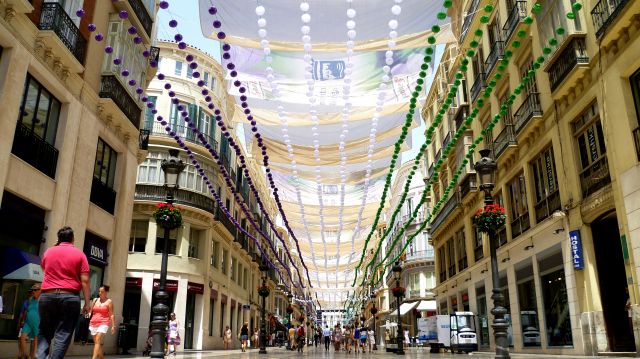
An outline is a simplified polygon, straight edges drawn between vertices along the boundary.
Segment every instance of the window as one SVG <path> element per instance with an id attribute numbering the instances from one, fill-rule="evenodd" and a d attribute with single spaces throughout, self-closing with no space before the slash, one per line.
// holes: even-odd
<path id="1" fill-rule="evenodd" d="M 160 173 L 162 168 L 160 166 L 161 160 L 158 153 L 154 153 L 150 152 L 147 158 L 143 163 L 138 166 L 138 170 L 137 183 L 161 184 L 164 180 Z"/>
<path id="2" fill-rule="evenodd" d="M 112 13 L 109 18 L 108 31 L 106 35 L 106 43 L 113 48 L 113 52 L 109 54 L 104 54 L 102 69 L 103 74 L 119 76 L 120 70 L 127 69 L 130 73 L 128 80 L 134 79 L 142 89 L 147 87 L 146 75 L 148 67 L 148 59 L 143 56 L 143 52 L 145 48 L 143 44 L 135 44 L 134 37 L 128 34 L 127 29 L 129 27 L 128 22 L 120 18 L 118 13 Z M 123 81 L 123 86 L 132 98 L 136 99 L 140 96 L 134 92 L 138 86 L 128 86 Z M 120 64 L 116 65 L 113 61 L 116 58 L 120 59 Z M 74 15 L 76 10 L 82 7 L 74 7 L 72 11 Z"/>
<path id="3" fill-rule="evenodd" d="M 637 158 L 640 162 L 640 70 L 630 77 L 630 81 L 634 98 L 635 107 L 636 111 L 636 115 L 637 123 L 633 131 L 633 137 L 635 145 L 636 152 Z"/>
<path id="4" fill-rule="evenodd" d="M 240 287 L 242 287 L 243 281 L 243 267 L 241 263 L 238 263 L 238 275 L 237 282 Z"/>
<path id="5" fill-rule="evenodd" d="M 237 266 L 237 262 L 236 258 L 232 256 L 231 259 L 230 266 L 231 264 L 231 280 L 234 281 L 236 280 Z"/>
<path id="6" fill-rule="evenodd" d="M 539 222 L 550 216 L 555 211 L 561 208 L 560 198 L 558 188 L 553 151 L 553 147 L 546 148 L 531 164 L 534 185 L 536 221 Z"/>
<path id="7" fill-rule="evenodd" d="M 415 292 L 419 292 L 417 293 L 410 293 L 411 296 L 419 296 L 420 294 L 420 277 L 421 273 L 411 273 L 409 276 L 409 285 L 410 291 Z"/>
<path id="8" fill-rule="evenodd" d="M 194 71 L 192 67 L 191 66 L 187 66 L 187 69 L 186 76 L 188 79 L 192 79 L 193 77 L 193 73 Z"/>
<path id="9" fill-rule="evenodd" d="M 476 262 L 477 262 L 484 257 L 483 246 L 483 240 L 482 233 L 477 226 L 473 226 L 474 238 L 474 258 Z"/>
<path id="10" fill-rule="evenodd" d="M 181 76 L 182 74 L 182 72 L 183 62 L 179 61 L 176 61 L 175 64 L 175 75 L 177 76 Z"/>
<path id="11" fill-rule="evenodd" d="M 573 345 L 571 323 L 565 279 L 562 256 L 559 248 L 557 253 L 539 261 L 540 280 L 544 307 L 546 331 L 548 346 L 569 346 Z"/>
<path id="12" fill-rule="evenodd" d="M 216 127 L 212 120 L 212 116 L 203 109 L 199 107 L 199 130 L 207 137 L 208 135 L 207 141 L 213 146 L 216 151 L 219 149 L 215 145 L 215 129 Z"/>
<path id="13" fill-rule="evenodd" d="M 456 257 L 454 239 L 449 239 L 446 244 L 447 252 L 447 258 L 449 258 L 448 275 L 449 277 L 453 277 L 457 272 L 456 271 Z"/>
<path id="14" fill-rule="evenodd" d="M 515 238 L 525 231 L 530 227 L 526 194 L 526 185 L 524 173 L 515 176 L 508 185 L 510 206 L 512 238 Z"/>
<path id="15" fill-rule="evenodd" d="M 215 241 L 211 241 L 211 252 L 210 265 L 214 267 L 214 268 L 218 268 L 219 245 L 219 243 Z"/>
<path id="16" fill-rule="evenodd" d="M 215 313 L 216 299 L 211 298 L 209 301 L 210 301 L 209 315 L 209 326 L 208 330 L 209 330 L 208 334 L 209 336 L 213 336 L 213 330 L 215 318 Z"/>
<path id="17" fill-rule="evenodd" d="M 94 168 L 94 179 L 96 179 L 109 188 L 113 189 L 115 177 L 117 154 L 115 150 L 108 145 L 99 137 L 97 146 L 97 150 Z"/>
<path id="18" fill-rule="evenodd" d="M 132 225 L 130 235 L 129 252 L 145 252 L 146 243 L 147 239 L 148 231 L 148 221 L 132 221 Z"/>
<path id="19" fill-rule="evenodd" d="M 516 274 L 518 298 L 520 313 L 520 319 L 522 334 L 523 346 L 528 347 L 539 347 L 541 344 L 541 340 L 537 306 L 535 284 L 533 278 L 533 268 L 529 259 L 529 263 L 524 267 L 516 270 Z"/>
<path id="20" fill-rule="evenodd" d="M 201 235 L 202 231 L 192 228 L 191 227 L 190 232 L 188 251 L 188 257 L 191 258 L 199 258 L 199 248 L 201 239 Z"/>
<path id="21" fill-rule="evenodd" d="M 338 186 L 336 185 L 323 185 L 323 194 L 338 194 Z"/>
<path id="22" fill-rule="evenodd" d="M 175 230 L 171 230 L 169 234 L 169 238 L 168 249 L 167 253 L 171 255 L 177 255 L 178 242 L 177 237 L 178 239 L 178 229 Z M 156 238 L 156 243 L 155 254 L 161 254 L 164 249 L 164 230 L 161 231 L 158 231 L 158 235 L 161 235 Z M 159 229 L 161 227 L 156 227 Z"/>
<path id="23" fill-rule="evenodd" d="M 21 108 L 21 115 L 18 121 L 19 126 L 30 132 L 50 145 L 55 145 L 56 134 L 58 125 L 61 106 L 60 100 L 58 100 L 28 73 L 25 85 Z"/>
<path id="24" fill-rule="evenodd" d="M 209 72 L 207 72 L 205 71 L 203 76 L 204 86 L 208 86 L 209 84 L 209 79 L 210 75 Z"/>
<path id="25" fill-rule="evenodd" d="M 244 289 L 248 289 L 248 270 L 245 268 L 243 271 L 243 287 Z"/>
<path id="26" fill-rule="evenodd" d="M 566 16 L 567 12 L 572 12 L 572 6 L 578 0 L 543 0 L 539 2 L 542 7 L 542 11 L 536 18 L 538 25 L 540 39 L 549 39 L 555 37 L 559 41 L 559 46 L 552 47 L 552 53 L 546 59 L 550 59 L 558 48 L 562 48 L 561 44 L 571 34 L 581 31 L 581 26 L 580 11 L 573 12 L 576 16 L 575 20 L 569 21 Z M 563 35 L 557 35 L 554 30 L 561 27 L 567 30 Z"/>
<path id="27" fill-rule="evenodd" d="M 467 268 L 468 264 L 467 258 L 465 238 L 464 231 L 464 227 L 457 232 L 455 236 L 456 242 L 456 246 L 458 262 L 458 271 L 461 271 Z"/>
<path id="28" fill-rule="evenodd" d="M 153 129 L 154 121 L 154 115 L 151 108 L 145 106 L 144 129 L 149 129 L 149 130 Z M 148 98 L 148 102 L 152 102 L 155 105 L 157 102 L 157 96 L 149 96 Z"/>
<path id="29" fill-rule="evenodd" d="M 438 263 L 439 275 L 440 283 L 444 282 L 447 278 L 447 268 L 446 263 L 445 246 L 441 246 L 438 250 Z"/>
<path id="30" fill-rule="evenodd" d="M 228 250 L 223 250 L 221 266 L 222 272 L 224 275 L 228 274 L 228 267 L 227 269 L 228 264 L 228 260 L 229 254 Z"/>
<path id="31" fill-rule="evenodd" d="M 587 197 L 607 185 L 611 182 L 606 154 L 606 147 L 602 127 L 599 115 L 598 106 L 595 102 L 574 121 L 573 126 L 574 135 L 576 139 L 578 147 L 578 152 L 581 168 L 579 173 L 583 198 Z"/>

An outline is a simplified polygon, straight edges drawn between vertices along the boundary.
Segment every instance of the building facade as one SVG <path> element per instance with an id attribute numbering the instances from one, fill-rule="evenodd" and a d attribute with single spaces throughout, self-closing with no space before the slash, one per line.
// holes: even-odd
<path id="1" fill-rule="evenodd" d="M 121 321 L 125 284 L 126 253 L 124 240 L 130 228 L 136 171 L 139 152 L 139 132 L 142 107 L 137 91 L 142 92 L 153 75 L 157 52 L 153 46 L 156 1 L 35 1 L 14 0 L 0 2 L 0 101 L 3 110 L 0 114 L 0 216 L 4 230 L 0 234 L 1 270 L 0 283 L 3 308 L 0 319 L 0 351 L 9 356 L 17 356 L 17 319 L 29 286 L 42 280 L 39 257 L 56 242 L 57 229 L 70 225 L 75 233 L 75 246 L 84 250 L 89 260 L 92 297 L 97 295 L 99 285 L 110 284 L 117 322 Z M 69 355 L 88 355 L 92 346 L 78 345 L 82 338 L 77 334 Z M 116 65 L 104 58 L 105 46 L 111 46 L 114 56 L 118 56 L 122 64 Z M 106 352 L 115 352 L 115 336 L 105 338 Z M 109 30 L 134 28 L 135 33 L 115 33 Z M 95 34 L 88 30 L 89 23 L 97 25 Z M 126 10 L 129 16 L 124 20 L 117 15 Z M 129 74 L 121 74 L 126 65 Z M 99 32 L 105 39 L 95 38 Z"/>
<path id="2" fill-rule="evenodd" d="M 571 0 L 537 1 L 541 7 L 531 15 L 535 1 L 454 1 L 454 8 L 466 11 L 450 14 L 459 43 L 450 45 L 437 75 L 443 86 L 433 86 L 422 115 L 431 124 L 446 98 L 454 99 L 448 116 L 434 132 L 434 144 L 428 149 L 429 179 L 452 137 L 460 139 L 443 162 L 432 190 L 432 207 L 442 202 L 431 223 L 431 234 L 436 253 L 437 286 L 435 290 L 440 313 L 471 309 L 478 317 L 479 346 L 488 350 L 494 347 L 490 310 L 492 289 L 488 237 L 476 231 L 471 219 L 483 201 L 472 166 L 478 155 L 465 166 L 464 155 L 480 133 L 486 134 L 479 148 L 489 148 L 498 165 L 496 185 L 492 194 L 494 201 L 505 207 L 507 219 L 505 228 L 496 235 L 499 281 L 508 314 L 510 346 L 513 352 L 594 355 L 609 352 L 638 352 L 638 246 L 640 151 L 638 146 L 640 43 L 640 4 L 636 1 L 583 1 L 579 7 Z M 458 91 L 451 98 L 446 95 L 463 65 Z M 472 113 L 477 115 L 469 129 L 456 133 Z M 499 113 L 501 117 L 495 128 L 486 129 L 493 116 Z M 473 45 L 478 45 L 471 58 L 463 63 L 462 58 Z M 521 87 L 521 77 L 529 74 L 536 74 Z M 456 183 L 452 191 L 444 191 L 452 177 Z M 453 177 L 458 168 L 464 168 L 462 176 Z M 575 20 L 568 19 L 566 13 L 573 13 Z M 541 55 L 547 59 L 535 65 Z M 534 20 L 529 26 L 529 14 Z"/>
<path id="3" fill-rule="evenodd" d="M 214 150 L 220 154 L 221 162 L 261 228 L 276 245 L 281 260 L 286 260 L 281 246 L 261 215 L 254 196 L 250 191 L 237 154 L 214 120 L 214 110 L 209 108 L 206 97 L 210 97 L 225 121 L 233 116 L 234 104 L 226 93 L 226 83 L 220 64 L 209 55 L 196 48 L 180 49 L 175 42 L 159 41 L 160 57 L 158 75 L 151 83 L 147 92 L 148 100 L 155 104 L 156 115 L 147 107 L 142 128 L 149 131 L 149 144 L 146 156 L 139 166 L 137 172 L 126 276 L 124 321 L 137 331 L 136 347 L 143 348 L 149 332 L 153 294 L 159 283 L 160 254 L 166 237 L 163 229 L 157 226 L 152 215 L 157 203 L 165 201 L 164 176 L 160 166 L 162 159 L 167 158 L 169 148 L 179 149 L 175 140 L 154 117 L 162 116 L 190 148 L 227 209 L 247 232 L 262 240 L 261 244 L 268 253 L 264 240 L 249 223 L 229 188 L 218 165 L 194 131 L 183 120 L 184 113 L 188 114 Z M 170 294 L 170 310 L 176 313 L 184 349 L 223 349 L 223 332 L 228 325 L 233 332 L 233 346 L 239 346 L 237 335 L 243 323 L 248 322 L 252 332 L 259 327 L 262 302 L 257 292 L 261 282 L 258 266 L 262 259 L 254 242 L 236 227 L 214 200 L 204 178 L 183 152 L 179 155 L 186 165 L 179 179 L 179 188 L 175 194 L 175 203 L 182 211 L 184 226 L 169 233 L 168 290 Z M 271 295 L 267 298 L 266 311 L 269 319 L 282 313 L 284 282 L 272 268 L 268 273 Z M 263 174 L 248 154 L 243 154 L 263 199 L 268 197 Z M 191 63 L 197 63 L 198 76 Z M 274 208 L 267 208 L 274 219 Z M 169 90 L 176 95 L 170 98 Z M 232 136 L 238 142 L 235 132 Z"/>

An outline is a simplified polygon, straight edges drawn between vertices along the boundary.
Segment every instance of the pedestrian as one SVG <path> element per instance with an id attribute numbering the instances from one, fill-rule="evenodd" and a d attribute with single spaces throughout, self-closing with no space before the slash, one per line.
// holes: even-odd
<path id="1" fill-rule="evenodd" d="M 247 343 L 249 339 L 249 333 L 248 322 L 245 322 L 241 328 L 240 330 L 240 334 L 237 336 L 240 338 L 241 342 L 241 351 L 244 353 L 247 347 Z"/>
<path id="2" fill-rule="evenodd" d="M 115 334 L 115 317 L 112 300 L 107 297 L 110 286 L 104 285 L 99 288 L 99 296 L 92 301 L 90 312 L 89 330 L 94 340 L 94 347 L 92 359 L 104 359 L 103 342 L 104 335 L 108 332 L 110 323 L 111 325 L 111 335 Z"/>
<path id="3" fill-rule="evenodd" d="M 359 353 L 359 349 L 361 336 L 361 332 L 359 326 L 358 328 L 357 324 L 354 324 L 353 334 L 354 340 L 353 344 L 354 346 L 354 351 L 357 355 Z"/>
<path id="4" fill-rule="evenodd" d="M 295 339 L 295 337 L 296 331 L 293 325 L 291 325 L 288 331 L 288 332 L 290 347 L 291 350 L 294 350 L 296 346 Z"/>
<path id="5" fill-rule="evenodd" d="M 338 352 L 340 351 L 342 339 L 342 332 L 339 324 L 335 326 L 334 333 L 334 339 L 335 351 Z"/>
<path id="6" fill-rule="evenodd" d="M 360 345 L 362 348 L 362 353 L 365 353 L 366 351 L 367 336 L 368 336 L 367 328 L 363 325 L 360 329 Z"/>
<path id="7" fill-rule="evenodd" d="M 78 323 L 81 301 L 78 293 L 83 292 L 84 302 L 82 314 L 89 313 L 90 299 L 89 267 L 86 255 L 79 249 L 74 247 L 74 233 L 70 227 L 63 227 L 57 233 L 58 242 L 44 253 L 41 264 L 44 274 L 42 285 L 42 292 L 39 302 L 40 323 L 38 336 L 37 359 L 63 359 L 71 342 L 73 333 Z M 54 336 L 56 341 L 51 345 Z"/>
<path id="8" fill-rule="evenodd" d="M 351 346 L 353 337 L 353 333 L 351 328 L 348 324 L 345 328 L 344 334 L 345 346 L 345 350 L 347 353 L 351 353 Z"/>
<path id="9" fill-rule="evenodd" d="M 410 330 L 406 329 L 404 331 L 404 343 L 407 347 L 410 346 L 411 343 L 409 335 L 409 331 Z"/>
<path id="10" fill-rule="evenodd" d="M 167 340 L 169 352 L 168 353 L 169 355 L 173 354 L 175 357 L 177 349 L 177 346 L 180 345 L 181 341 L 178 329 L 179 327 L 179 323 L 177 319 L 175 313 L 171 313 L 169 322 L 168 327 L 167 336 Z"/>
<path id="11" fill-rule="evenodd" d="M 367 335 L 368 341 L 369 353 L 371 353 L 374 346 L 375 346 L 376 342 L 375 334 L 374 329 L 372 326 L 371 328 L 369 328 Z"/>
<path id="12" fill-rule="evenodd" d="M 329 345 L 331 340 L 331 336 L 332 334 L 330 329 L 328 325 L 326 325 L 322 332 L 323 337 L 324 341 L 325 351 L 328 351 L 329 349 Z"/>
<path id="13" fill-rule="evenodd" d="M 385 345 L 388 347 L 391 342 L 390 334 L 389 329 L 385 329 Z"/>
<path id="14" fill-rule="evenodd" d="M 255 328 L 253 332 L 253 341 L 251 347 L 258 347 L 259 345 L 259 329 L 257 328 Z"/>
<path id="15" fill-rule="evenodd" d="M 33 284 L 29 291 L 29 296 L 23 305 L 19 319 L 19 348 L 20 354 L 19 358 L 36 358 L 37 338 L 39 330 L 40 318 L 38 310 L 38 303 L 41 292 L 41 288 L 40 284 Z M 27 357 L 26 349 L 28 341 L 31 340 L 30 351 Z"/>
<path id="16" fill-rule="evenodd" d="M 305 343 L 306 334 L 303 323 L 301 323 L 298 328 L 296 333 L 297 335 L 297 351 L 299 352 L 303 352 L 303 350 Z"/>
<path id="17" fill-rule="evenodd" d="M 232 333 L 230 328 L 227 324 L 223 337 L 224 349 L 227 350 L 229 349 L 229 345 L 231 341 Z"/>

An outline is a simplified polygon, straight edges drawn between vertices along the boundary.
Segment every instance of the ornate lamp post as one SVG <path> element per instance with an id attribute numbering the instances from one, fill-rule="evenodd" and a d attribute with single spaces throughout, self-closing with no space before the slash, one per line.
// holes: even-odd
<path id="1" fill-rule="evenodd" d="M 508 324 L 504 317 L 507 311 L 502 305 L 504 298 L 502 292 L 499 288 L 499 278 L 498 265 L 496 251 L 496 240 L 494 231 L 486 231 L 489 238 L 492 275 L 492 298 L 494 303 L 494 307 L 491 311 L 494 317 L 492 325 L 494 332 L 494 338 L 496 345 L 496 353 L 495 358 L 506 359 L 510 358 L 508 347 Z M 491 193 L 495 185 L 495 172 L 497 168 L 496 162 L 490 156 L 490 150 L 486 149 L 479 151 L 482 157 L 479 161 L 475 163 L 474 168 L 478 174 L 480 179 L 480 188 L 485 192 L 484 203 L 485 207 L 494 203 Z"/>
<path id="2" fill-rule="evenodd" d="M 400 313 L 400 307 L 401 303 L 400 301 L 401 297 L 404 297 L 404 288 L 400 286 L 400 282 L 402 267 L 398 261 L 392 268 L 396 282 L 396 287 L 392 290 L 395 297 L 397 301 L 397 314 L 398 318 L 397 335 L 397 349 L 396 354 L 401 355 L 405 354 L 403 347 L 403 334 L 401 318 Z"/>
<path id="3" fill-rule="evenodd" d="M 373 331 L 374 339 L 373 350 L 377 350 L 377 346 L 376 329 L 376 314 L 378 313 L 378 309 L 376 306 L 375 299 L 374 299 L 372 307 L 370 310 L 371 315 L 372 313 L 373 319 Z"/>
<path id="4" fill-rule="evenodd" d="M 266 333 L 267 329 L 265 317 L 266 307 L 266 297 L 269 297 L 270 291 L 267 285 L 267 275 L 269 268 L 265 262 L 262 262 L 259 267 L 261 274 L 262 282 L 262 286 L 258 289 L 258 293 L 262 298 L 261 319 L 260 336 L 259 341 L 260 343 L 259 354 L 267 354 L 266 347 L 266 342 L 267 338 Z"/>
<path id="5" fill-rule="evenodd" d="M 286 309 L 287 317 L 287 328 L 291 328 L 292 326 L 291 320 L 291 316 L 294 311 L 294 310 L 291 304 L 293 296 L 291 292 L 287 293 L 288 305 Z M 287 342 L 287 349 L 291 349 L 292 347 L 288 333 L 286 334 Z"/>
<path id="6" fill-rule="evenodd" d="M 170 231 L 176 228 L 177 222 L 171 220 L 166 214 L 160 221 L 156 220 L 164 229 L 164 242 L 161 262 L 160 279 L 159 287 L 155 294 L 156 304 L 152 309 L 153 316 L 150 324 L 153 337 L 152 349 L 150 353 L 150 358 L 164 358 L 164 344 L 166 336 L 167 319 L 169 310 L 167 303 L 168 295 L 166 291 L 166 285 L 168 254 L 170 235 Z M 166 202 L 170 208 L 174 201 L 174 194 L 178 187 L 178 181 L 180 173 L 184 170 L 185 164 L 178 158 L 179 150 L 175 149 L 169 149 L 169 158 L 162 161 L 161 166 L 164 173 L 164 186 L 166 190 Z"/>

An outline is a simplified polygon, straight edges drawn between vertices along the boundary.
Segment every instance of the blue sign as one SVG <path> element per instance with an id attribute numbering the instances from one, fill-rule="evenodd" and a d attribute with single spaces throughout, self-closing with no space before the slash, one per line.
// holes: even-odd
<path id="1" fill-rule="evenodd" d="M 344 71 L 346 67 L 345 62 L 340 60 L 326 61 L 319 61 L 313 60 L 312 64 L 313 68 L 313 79 L 317 81 L 338 80 L 343 79 L 345 75 Z"/>
<path id="2" fill-rule="evenodd" d="M 573 265 L 575 269 L 580 269 L 580 270 L 584 269 L 584 261 L 583 252 L 580 234 L 580 230 L 574 230 L 569 232 L 571 247 L 572 255 L 572 259 Z"/>

